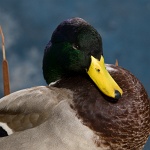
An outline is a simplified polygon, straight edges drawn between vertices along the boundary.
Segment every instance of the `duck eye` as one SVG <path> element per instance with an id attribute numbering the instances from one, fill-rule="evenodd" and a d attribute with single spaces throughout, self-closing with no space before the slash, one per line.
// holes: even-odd
<path id="1" fill-rule="evenodd" d="M 79 46 L 75 44 L 73 44 L 73 48 L 77 50 L 79 50 Z"/>

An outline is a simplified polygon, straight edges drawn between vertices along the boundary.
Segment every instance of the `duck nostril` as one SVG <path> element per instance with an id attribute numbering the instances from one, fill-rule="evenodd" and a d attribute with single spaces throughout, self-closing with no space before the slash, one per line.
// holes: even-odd
<path id="1" fill-rule="evenodd" d="M 100 69 L 95 68 L 96 71 L 99 72 L 100 72 Z"/>
<path id="2" fill-rule="evenodd" d="M 117 90 L 115 90 L 115 99 L 117 99 L 121 98 L 121 93 Z"/>

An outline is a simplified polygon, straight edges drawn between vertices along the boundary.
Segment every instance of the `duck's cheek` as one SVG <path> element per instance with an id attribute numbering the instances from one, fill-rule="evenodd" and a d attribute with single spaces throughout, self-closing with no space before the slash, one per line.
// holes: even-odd
<path id="1" fill-rule="evenodd" d="M 102 92 L 106 95 L 113 98 L 118 99 L 122 96 L 123 91 L 122 90 L 110 75 L 106 69 L 104 62 L 104 60 L 103 56 L 101 56 L 100 61 L 96 59 L 92 56 L 91 57 L 91 63 L 89 69 L 87 71 L 88 74 L 93 81 Z"/>
<path id="2" fill-rule="evenodd" d="M 85 69 L 88 65 L 87 61 L 85 57 L 84 53 L 78 50 L 73 50 L 75 51 L 71 54 L 70 55 L 68 59 L 67 57 L 68 61 L 68 65 L 66 65 L 66 69 L 67 68 L 71 71 L 83 71 L 81 70 L 85 71 Z"/>

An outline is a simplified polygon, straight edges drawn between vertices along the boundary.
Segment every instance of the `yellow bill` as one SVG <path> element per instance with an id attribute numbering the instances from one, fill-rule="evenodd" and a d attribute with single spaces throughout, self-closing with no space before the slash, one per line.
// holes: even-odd
<path id="1" fill-rule="evenodd" d="M 90 77 L 101 91 L 106 95 L 113 98 L 118 99 L 122 96 L 123 92 L 121 88 L 119 86 L 114 80 L 111 76 L 106 69 L 104 62 L 104 59 L 102 55 L 101 56 L 100 60 L 98 60 L 92 56 L 91 57 L 91 63 L 89 68 L 87 72 Z"/>

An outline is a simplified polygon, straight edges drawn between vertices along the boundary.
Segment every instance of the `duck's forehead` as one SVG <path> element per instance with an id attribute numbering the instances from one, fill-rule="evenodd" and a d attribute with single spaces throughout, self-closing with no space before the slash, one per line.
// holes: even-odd
<path id="1" fill-rule="evenodd" d="M 72 18 L 67 20 L 66 20 L 60 23 L 55 30 L 52 35 L 51 41 L 54 42 L 65 42 L 63 41 L 71 42 L 75 42 L 78 38 L 79 36 L 83 38 L 81 39 L 86 39 L 87 41 L 88 37 L 92 40 L 93 38 L 96 39 L 94 38 L 99 38 L 100 35 L 98 33 L 95 28 L 91 26 L 91 25 L 81 18 Z"/>

